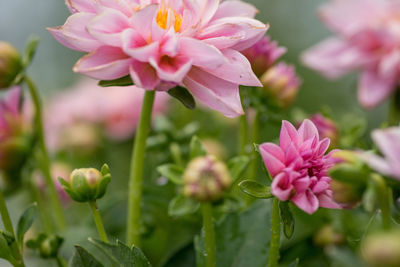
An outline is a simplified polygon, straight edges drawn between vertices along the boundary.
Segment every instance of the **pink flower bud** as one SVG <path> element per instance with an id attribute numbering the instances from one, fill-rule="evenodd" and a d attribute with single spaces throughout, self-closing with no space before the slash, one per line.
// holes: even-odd
<path id="1" fill-rule="evenodd" d="M 310 120 L 314 123 L 318 130 L 320 137 L 325 138 L 325 137 L 330 139 L 331 140 L 330 147 L 333 148 L 337 147 L 339 140 L 339 130 L 335 122 L 329 118 L 325 117 L 319 113 L 316 114 L 310 117 Z"/>

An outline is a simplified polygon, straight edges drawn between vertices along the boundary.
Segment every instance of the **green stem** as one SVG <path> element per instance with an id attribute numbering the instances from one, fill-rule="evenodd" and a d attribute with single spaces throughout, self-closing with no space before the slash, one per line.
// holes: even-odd
<path id="1" fill-rule="evenodd" d="M 246 148 L 248 140 L 248 126 L 247 119 L 246 115 L 243 115 L 239 117 L 239 129 L 240 127 L 239 134 L 239 152 L 241 155 L 245 155 L 246 153 Z"/>
<path id="2" fill-rule="evenodd" d="M 391 99 L 389 110 L 388 121 L 389 126 L 395 126 L 399 124 L 400 120 L 400 88 L 397 88 L 393 95 Z"/>
<path id="3" fill-rule="evenodd" d="M 173 142 L 169 147 L 171 155 L 173 159 L 174 163 L 180 166 L 184 167 L 184 163 L 182 157 L 181 150 L 179 146 L 176 142 Z"/>
<path id="4" fill-rule="evenodd" d="M 58 229 L 63 230 L 66 224 L 61 202 L 58 195 L 51 175 L 50 166 L 50 162 L 48 152 L 46 148 L 44 133 L 43 121 L 42 108 L 41 102 L 38 91 L 35 85 L 31 79 L 26 76 L 25 81 L 28 86 L 36 111 L 35 120 L 36 131 L 37 135 L 39 148 L 42 154 L 42 161 L 41 166 L 43 175 L 45 179 L 46 186 L 49 191 L 50 203 L 53 209 Z"/>
<path id="5" fill-rule="evenodd" d="M 254 111 L 256 112 L 255 115 L 252 130 L 252 138 L 251 142 L 252 144 L 256 144 L 259 142 L 260 128 L 260 114 L 258 111 Z M 252 156 L 252 160 L 249 167 L 249 179 L 253 179 L 254 180 L 256 179 L 257 169 L 258 158 L 257 156 L 258 152 L 254 150 L 253 149 Z"/>
<path id="6" fill-rule="evenodd" d="M 68 267 L 68 265 L 65 259 L 59 256 L 57 256 L 56 259 L 57 265 L 60 267 Z"/>
<path id="7" fill-rule="evenodd" d="M 5 230 L 8 232 L 15 238 L 15 235 L 12 223 L 6 204 L 3 194 L 2 190 L 0 188 L 0 213 L 3 223 Z M 22 255 L 20 251 L 19 246 L 16 239 L 14 239 L 16 240 L 12 243 L 11 248 L 13 255 L 16 261 L 13 265 L 22 267 L 25 266 L 24 263 Z"/>
<path id="8" fill-rule="evenodd" d="M 40 219 L 44 230 L 45 232 L 50 233 L 53 231 L 52 226 L 52 224 L 48 215 L 49 215 L 46 209 L 46 206 L 44 202 L 43 201 L 43 197 L 39 189 L 32 180 L 30 184 L 32 189 L 31 192 L 32 192 L 36 202 L 37 202 L 38 206 Z"/>
<path id="9" fill-rule="evenodd" d="M 202 204 L 202 210 L 203 222 L 205 241 L 205 247 L 206 255 L 205 253 L 206 261 L 206 267 L 215 267 L 216 265 L 216 249 L 215 236 L 213 218 L 212 211 L 212 207 L 211 203 L 207 202 L 203 203 Z"/>
<path id="10" fill-rule="evenodd" d="M 380 207 L 381 210 L 382 224 L 383 229 L 387 230 L 391 228 L 391 222 L 390 201 L 390 196 L 388 188 L 386 183 L 384 179 L 381 175 L 374 173 L 372 175 L 371 173 L 371 178 L 374 184 Z"/>
<path id="11" fill-rule="evenodd" d="M 136 133 L 130 165 L 129 188 L 128 216 L 127 219 L 127 243 L 130 245 L 140 246 L 140 235 L 142 194 L 143 170 L 146 142 L 147 137 L 150 129 L 152 109 L 155 95 L 155 91 L 146 91 L 143 100 L 141 114 L 138 127 Z"/>
<path id="12" fill-rule="evenodd" d="M 96 201 L 90 201 L 88 202 L 92 212 L 96 226 L 97 229 L 100 237 L 103 242 L 108 243 L 110 243 L 109 242 L 100 214 L 97 206 Z"/>
<path id="13" fill-rule="evenodd" d="M 277 267 L 278 265 L 279 256 L 280 236 L 281 226 L 280 222 L 279 203 L 279 199 L 275 198 L 273 199 L 272 216 L 271 234 L 270 247 L 268 263 L 268 267 Z"/>

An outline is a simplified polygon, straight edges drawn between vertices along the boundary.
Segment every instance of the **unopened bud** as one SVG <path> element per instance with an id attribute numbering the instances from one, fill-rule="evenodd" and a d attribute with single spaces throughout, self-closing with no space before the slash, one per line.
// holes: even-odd
<path id="1" fill-rule="evenodd" d="M 292 104 L 296 96 L 301 83 L 301 81 L 296 75 L 294 66 L 283 63 L 280 63 L 268 69 L 261 77 L 261 81 L 267 94 L 271 96 L 274 100 L 277 105 L 282 108 L 286 108 Z"/>
<path id="2" fill-rule="evenodd" d="M 366 237 L 362 243 L 361 248 L 362 256 L 364 260 L 368 265 L 376 267 L 380 266 L 391 267 L 395 267 L 400 266 L 400 230 L 391 230 L 391 231 L 372 234 Z"/>
<path id="3" fill-rule="evenodd" d="M 336 231 L 335 230 L 332 225 L 326 225 L 321 228 L 321 229 L 317 231 L 313 238 L 315 244 L 319 246 L 323 246 L 323 247 L 331 245 L 337 245 L 343 243 L 344 240 L 343 235 Z"/>
<path id="4" fill-rule="evenodd" d="M 207 156 L 195 158 L 189 163 L 183 176 L 184 186 L 184 194 L 188 197 L 196 199 L 200 201 L 211 201 L 219 199 L 223 195 L 224 191 L 230 187 L 232 180 L 229 171 L 224 163 L 216 159 L 216 157 L 208 154 Z"/>
<path id="5" fill-rule="evenodd" d="M 343 207 L 348 209 L 352 208 L 356 206 L 361 202 L 363 193 L 364 190 L 362 189 L 358 186 L 352 184 L 341 182 L 336 180 L 332 180 L 331 183 L 331 188 L 333 192 L 333 199 Z"/>
<path id="6" fill-rule="evenodd" d="M 70 197 L 74 200 L 78 202 L 85 202 L 94 201 L 103 197 L 106 191 L 106 189 L 111 180 L 111 176 L 109 172 L 108 166 L 106 164 L 102 166 L 101 172 L 96 169 L 92 168 L 86 168 L 76 169 L 72 172 L 68 181 L 61 178 L 59 180 L 63 188 Z"/>
<path id="7" fill-rule="evenodd" d="M 221 143 L 214 139 L 208 138 L 210 139 L 203 139 L 201 142 L 203 146 L 207 153 L 208 154 L 213 155 L 219 159 L 224 159 L 226 156 L 226 151 L 224 147 Z"/>
<path id="8" fill-rule="evenodd" d="M 20 57 L 18 51 L 10 44 L 6 42 L 0 42 L 0 89 L 6 88 L 10 87 L 12 83 L 16 77 L 22 69 L 22 65 Z"/>
<path id="9" fill-rule="evenodd" d="M 43 240 L 42 241 L 39 246 L 39 251 L 40 257 L 45 258 L 56 258 L 58 254 L 58 252 L 63 242 L 63 238 L 56 236 L 53 235 L 48 237 Z"/>

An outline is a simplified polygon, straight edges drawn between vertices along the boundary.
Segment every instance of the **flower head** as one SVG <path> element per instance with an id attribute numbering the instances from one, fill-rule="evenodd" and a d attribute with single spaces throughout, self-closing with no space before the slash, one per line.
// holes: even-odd
<path id="1" fill-rule="evenodd" d="M 72 14 L 63 26 L 49 29 L 52 35 L 64 45 L 72 49 L 89 53 L 78 61 L 74 68 L 75 71 L 97 79 L 110 80 L 129 75 L 137 86 L 150 90 L 167 90 L 178 85 L 184 86 L 198 99 L 211 108 L 219 111 L 230 118 L 243 113 L 239 95 L 238 85 L 260 86 L 260 82 L 254 74 L 248 61 L 239 51 L 246 49 L 259 40 L 267 30 L 267 26 L 254 18 L 257 10 L 251 5 L 237 0 L 220 2 L 219 0 L 128 0 L 110 1 L 104 0 L 92 1 L 68 0 L 67 4 Z"/>
<path id="2" fill-rule="evenodd" d="M 252 46 L 242 51 L 242 52 L 250 62 L 252 66 L 253 71 L 258 77 L 262 75 L 268 68 L 272 66 L 273 63 L 286 52 L 286 48 L 278 46 L 277 41 L 271 41 L 269 36 L 265 36 Z"/>
<path id="3" fill-rule="evenodd" d="M 22 65 L 21 61 L 20 56 L 17 50 L 9 43 L 0 41 L 0 89 L 7 88 L 10 86 L 18 74 L 22 69 Z"/>
<path id="4" fill-rule="evenodd" d="M 332 200 L 331 180 L 326 171 L 335 164 L 335 160 L 331 157 L 331 153 L 324 155 L 328 148 L 330 142 L 327 137 L 319 141 L 319 136 L 318 131 L 313 123 L 309 120 L 304 120 L 298 130 L 291 124 L 287 121 L 283 121 L 279 141 L 279 146 L 272 143 L 263 143 L 258 147 L 266 167 L 273 178 L 271 189 L 272 194 L 283 201 L 290 200 L 301 209 L 310 214 L 314 213 L 319 207 L 334 208 L 340 208 L 340 206 Z"/>
<path id="5" fill-rule="evenodd" d="M 358 101 L 366 108 L 372 108 L 379 104 L 393 92 L 400 81 L 400 50 L 398 45 L 400 38 L 400 33 L 399 29 L 400 21 L 399 17 L 400 5 L 399 1 L 383 0 L 333 0 L 320 9 L 320 16 L 325 24 L 336 33 L 337 37 L 332 37 L 311 48 L 303 54 L 303 62 L 308 66 L 320 72 L 329 78 L 336 78 L 353 70 L 357 69 L 362 70 L 358 86 Z"/>

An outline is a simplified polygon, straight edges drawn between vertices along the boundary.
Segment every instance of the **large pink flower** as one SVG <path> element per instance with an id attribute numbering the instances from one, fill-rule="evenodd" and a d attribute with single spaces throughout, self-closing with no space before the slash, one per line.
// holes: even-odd
<path id="1" fill-rule="evenodd" d="M 361 105 L 367 108 L 372 108 L 379 104 L 393 92 L 400 81 L 400 30 L 400 2 L 389 0 L 333 0 L 321 8 L 320 16 L 325 23 L 332 31 L 336 32 L 337 36 L 329 38 L 305 52 L 302 58 L 306 65 L 320 72 L 329 78 L 336 78 L 355 69 L 360 69 L 362 73 L 359 80 L 358 98 Z"/>
<path id="2" fill-rule="evenodd" d="M 298 130 L 291 124 L 287 121 L 283 121 L 279 141 L 279 146 L 273 143 L 264 143 L 258 146 L 265 165 L 273 179 L 271 187 L 271 191 L 273 195 L 283 201 L 290 200 L 301 209 L 310 214 L 314 213 L 319 207 L 332 208 L 341 208 L 339 204 L 335 203 L 332 198 L 332 192 L 330 184 L 331 180 L 326 171 L 335 164 L 335 160 L 331 157 L 331 153 L 324 155 L 329 146 L 330 141 L 327 137 L 319 141 L 319 136 L 318 131 L 313 123 L 309 120 L 304 120 Z"/>
<path id="3" fill-rule="evenodd" d="M 177 85 L 184 86 L 198 99 L 211 108 L 219 111 L 230 118 L 243 113 L 237 85 L 261 86 L 248 61 L 239 51 L 248 48 L 260 39 L 267 30 L 267 26 L 254 18 L 257 11 L 252 5 L 236 0 L 221 2 L 216 0 L 67 0 L 67 4 L 72 14 L 63 26 L 49 29 L 53 36 L 64 45 L 72 49 L 90 53 L 80 59 L 74 67 L 74 71 L 99 79 L 109 80 L 119 78 L 129 74 L 136 85 L 149 90 L 167 90 Z"/>

